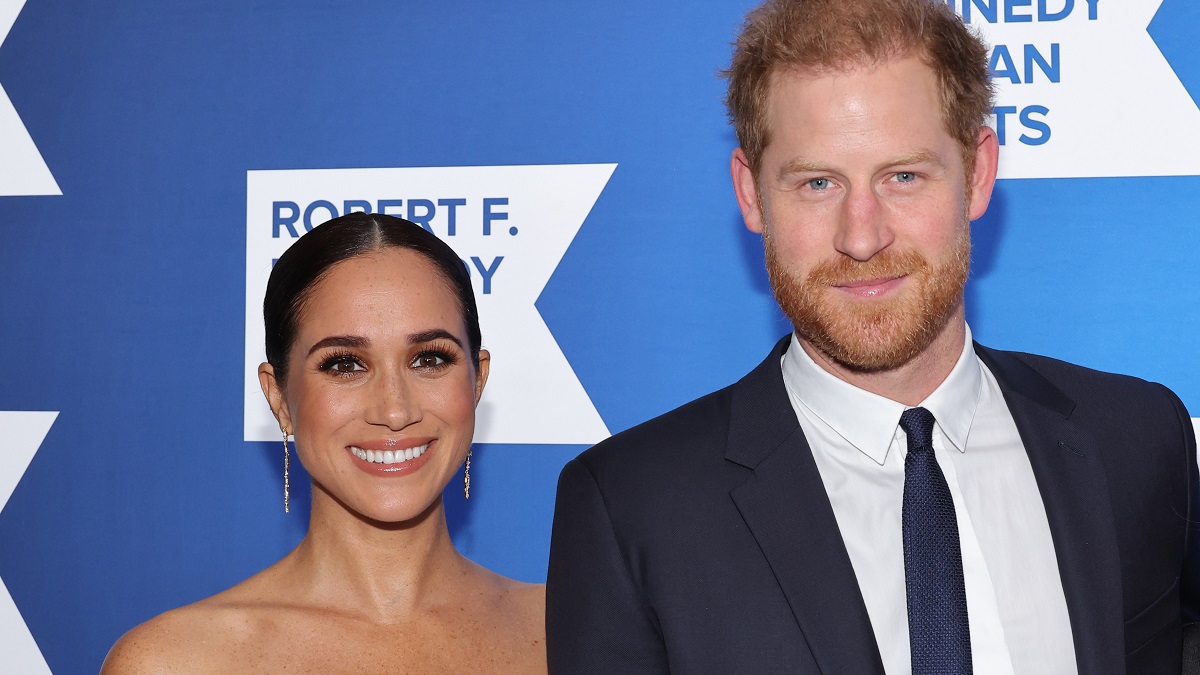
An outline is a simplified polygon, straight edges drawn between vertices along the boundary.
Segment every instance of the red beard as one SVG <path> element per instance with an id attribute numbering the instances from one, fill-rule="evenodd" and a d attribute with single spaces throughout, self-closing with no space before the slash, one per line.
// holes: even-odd
<path id="1" fill-rule="evenodd" d="M 777 302 L 792 322 L 798 335 L 839 364 L 851 370 L 870 372 L 891 370 L 902 366 L 924 351 L 941 331 L 961 303 L 970 263 L 970 230 L 964 226 L 961 235 L 941 259 L 932 264 L 915 251 L 895 252 L 888 248 L 863 263 L 843 255 L 819 265 L 802 280 L 785 268 L 769 236 L 764 237 L 767 270 Z M 844 295 L 832 286 L 860 280 L 893 278 L 907 275 L 904 289 L 883 298 L 855 298 Z"/>

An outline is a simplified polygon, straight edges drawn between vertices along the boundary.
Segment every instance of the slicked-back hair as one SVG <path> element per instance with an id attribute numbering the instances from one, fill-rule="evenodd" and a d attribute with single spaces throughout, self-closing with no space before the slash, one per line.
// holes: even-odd
<path id="1" fill-rule="evenodd" d="M 266 356 L 280 382 L 286 381 L 288 362 L 287 358 L 295 339 L 299 320 L 306 302 L 315 286 L 338 262 L 391 248 L 409 249 L 420 254 L 436 267 L 448 288 L 457 296 L 467 333 L 469 352 L 473 362 L 478 368 L 481 337 L 477 306 L 468 270 L 463 262 L 445 242 L 413 222 L 387 215 L 355 212 L 327 221 L 301 236 L 276 262 L 269 277 L 263 305 Z"/>
<path id="2" fill-rule="evenodd" d="M 730 67 L 722 73 L 728 80 L 726 108 L 753 175 L 758 177 L 764 150 L 771 141 L 768 107 L 772 78 L 783 71 L 816 76 L 862 67 L 871 67 L 916 54 L 934 73 L 940 92 L 943 123 L 948 133 L 959 143 L 968 172 L 973 166 L 978 132 L 992 110 L 993 93 L 988 70 L 988 49 L 980 37 L 963 22 L 943 0 L 769 0 L 749 14 L 737 39 Z"/>

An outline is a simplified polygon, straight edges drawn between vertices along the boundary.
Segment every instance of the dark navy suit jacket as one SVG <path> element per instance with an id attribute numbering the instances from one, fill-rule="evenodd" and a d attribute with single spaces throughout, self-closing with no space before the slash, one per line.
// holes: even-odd
<path id="1" fill-rule="evenodd" d="M 722 673 L 788 673 L 863 674 L 884 672 L 871 625 L 819 472 L 785 390 L 780 365 L 787 338 L 761 364 L 738 383 L 611 438 L 573 459 L 561 473 L 554 519 L 547 592 L 547 627 L 550 670 L 555 674 Z M 1189 415 L 1177 397 L 1162 385 L 1087 369 L 1042 357 L 975 348 L 997 379 L 1030 458 L 1049 521 L 1069 613 L 1078 667 L 1083 674 L 1180 673 L 1182 624 L 1197 603 L 1197 471 L 1195 438 Z"/>

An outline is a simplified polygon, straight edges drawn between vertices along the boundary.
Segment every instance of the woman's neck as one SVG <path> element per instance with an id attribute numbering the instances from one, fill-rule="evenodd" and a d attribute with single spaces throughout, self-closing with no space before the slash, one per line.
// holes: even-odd
<path id="1" fill-rule="evenodd" d="M 448 599 L 446 589 L 460 589 L 475 566 L 457 552 L 449 536 L 443 504 L 439 497 L 421 516 L 402 524 L 380 523 L 364 518 L 347 508 L 315 484 L 308 535 L 286 559 L 289 583 L 294 584 L 298 597 L 307 595 L 310 602 L 334 609 L 341 608 L 355 613 L 368 612 L 367 619 L 381 623 L 402 621 L 427 608 L 442 604 Z"/>

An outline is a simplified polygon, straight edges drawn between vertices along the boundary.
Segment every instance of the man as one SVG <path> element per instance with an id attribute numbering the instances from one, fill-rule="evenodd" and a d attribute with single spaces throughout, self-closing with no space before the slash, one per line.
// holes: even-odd
<path id="1" fill-rule="evenodd" d="M 748 228 L 763 235 L 771 287 L 796 330 L 742 381 L 599 444 L 567 465 L 560 478 L 548 577 L 547 622 L 550 665 L 553 673 L 1179 673 L 1182 614 L 1193 599 L 1191 556 L 1197 470 L 1191 420 L 1178 398 L 1162 386 L 1030 355 L 994 351 L 973 343 L 964 317 L 963 290 L 969 267 L 969 221 L 984 214 L 996 176 L 998 141 L 984 121 L 991 107 L 986 48 L 939 0 L 774 0 L 749 15 L 728 73 L 730 111 L 740 142 L 731 163 L 735 192 Z"/>

